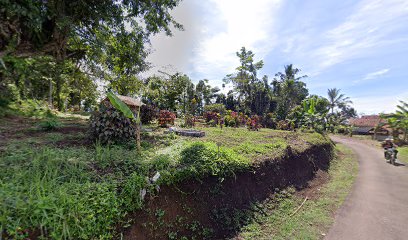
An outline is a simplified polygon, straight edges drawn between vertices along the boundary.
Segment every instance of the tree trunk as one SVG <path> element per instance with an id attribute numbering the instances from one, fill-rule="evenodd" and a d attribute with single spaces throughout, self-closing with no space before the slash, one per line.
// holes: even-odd
<path id="1" fill-rule="evenodd" d="M 141 128 L 140 130 L 140 125 L 138 122 L 136 125 L 136 137 L 137 151 L 140 152 L 141 150 L 141 143 L 140 132 Z"/>
<path id="2" fill-rule="evenodd" d="M 50 78 L 49 83 L 49 100 L 48 98 L 49 106 L 52 110 L 53 108 L 53 104 L 52 93 L 53 91 L 52 78 Z"/>
<path id="3" fill-rule="evenodd" d="M 58 69 L 56 76 L 56 95 L 57 107 L 59 111 L 62 111 L 63 109 L 63 105 L 61 97 L 62 82 L 61 77 L 61 73 Z"/>
<path id="4" fill-rule="evenodd" d="M 140 106 L 137 114 L 136 123 L 136 137 L 137 151 L 140 152 L 141 150 L 141 140 L 140 133 L 141 129 L 140 112 L 140 108 L 141 108 Z"/>
<path id="5" fill-rule="evenodd" d="M 56 66 L 57 68 L 55 78 L 56 76 L 56 97 L 58 109 L 61 111 L 63 108 L 63 103 L 61 97 L 62 84 L 63 84 L 61 77 L 64 64 L 66 56 L 66 46 L 68 38 L 68 26 L 55 26 L 53 33 L 53 38 L 55 42 L 54 49 L 54 55 L 56 62 Z M 63 19 L 65 15 L 65 1 L 56 1 L 54 7 L 56 11 L 59 18 Z"/>

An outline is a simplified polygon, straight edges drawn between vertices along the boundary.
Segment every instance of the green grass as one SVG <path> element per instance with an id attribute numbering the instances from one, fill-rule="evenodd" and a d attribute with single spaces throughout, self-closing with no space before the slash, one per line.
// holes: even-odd
<path id="1" fill-rule="evenodd" d="M 398 150 L 399 151 L 398 155 L 398 159 L 403 162 L 408 164 L 408 146 L 403 146 L 405 147 L 399 147 Z"/>
<path id="2" fill-rule="evenodd" d="M 10 137 L 0 153 L 0 232 L 6 232 L 12 239 L 24 239 L 34 230 L 53 239 L 109 239 L 115 236 L 114 227 L 130 212 L 142 208 L 143 202 L 140 196 L 142 188 L 155 195 L 156 187 L 147 180 L 159 170 L 162 176 L 156 184 L 170 184 L 191 178 L 199 179 L 211 174 L 223 178 L 248 167 L 256 160 L 267 158 L 271 159 L 281 156 L 289 145 L 296 151 L 300 152 L 314 144 L 327 144 L 328 139 L 318 134 L 306 134 L 262 129 L 258 132 L 249 131 L 244 128 L 226 128 L 222 130 L 215 128 L 204 128 L 206 138 L 190 138 L 164 134 L 162 129 L 143 135 L 142 151 L 138 153 L 127 146 L 103 146 L 97 145 L 88 147 L 68 146 L 58 148 L 52 144 L 61 140 L 80 139 L 88 137 L 83 132 L 66 134 L 55 132 L 42 132 L 35 128 L 35 122 L 33 126 L 27 125 L 26 131 L 30 135 L 21 135 L 17 138 Z M 78 119 L 71 115 L 58 118 L 65 126 L 84 126 L 83 118 Z M 8 130 L 6 122 L 3 129 Z M 16 122 L 14 128 L 19 126 Z"/>
<path id="3" fill-rule="evenodd" d="M 273 199 L 262 204 L 261 206 L 267 214 L 260 214 L 256 216 L 256 221 L 244 227 L 240 235 L 243 239 L 321 239 L 327 231 L 332 223 L 334 211 L 339 208 L 348 194 L 351 188 L 358 171 L 358 164 L 351 150 L 341 145 L 337 145 L 338 156 L 332 163 L 329 171 L 330 181 L 322 187 L 318 199 L 307 200 L 302 207 L 295 213 L 305 199 L 296 195 L 294 189 L 287 189 L 277 194 Z"/>

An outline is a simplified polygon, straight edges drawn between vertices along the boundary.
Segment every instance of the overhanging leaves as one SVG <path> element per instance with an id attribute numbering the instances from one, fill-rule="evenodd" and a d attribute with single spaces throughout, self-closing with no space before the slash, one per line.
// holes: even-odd
<path id="1" fill-rule="evenodd" d="M 130 118 L 128 119 L 136 120 L 136 119 L 133 113 L 129 107 L 114 94 L 111 92 L 110 91 L 107 95 L 107 96 L 112 104 L 115 108 L 123 113 L 125 117 Z"/>

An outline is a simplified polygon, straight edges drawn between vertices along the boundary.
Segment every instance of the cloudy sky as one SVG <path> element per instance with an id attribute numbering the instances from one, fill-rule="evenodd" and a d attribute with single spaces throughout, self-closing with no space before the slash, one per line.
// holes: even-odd
<path id="1" fill-rule="evenodd" d="M 310 77 L 305 80 L 311 93 L 326 96 L 327 88 L 339 88 L 352 99 L 358 112 L 367 114 L 392 111 L 399 100 L 408 100 L 408 0 L 348 0 L 336 1 L 314 0 L 254 0 L 250 1 L 236 0 L 185 0 L 172 12 L 177 21 L 184 25 L 185 31 L 175 31 L 173 37 L 158 35 L 152 39 L 153 52 L 149 59 L 154 67 L 149 74 L 162 70 L 169 72 L 180 71 L 187 74 L 195 82 L 201 79 L 209 79 L 211 84 L 220 86 L 225 75 L 232 73 L 239 63 L 235 53 L 243 46 L 255 53 L 256 60 L 263 60 L 265 64 L 261 74 L 268 75 L 271 80 L 275 73 L 283 70 L 284 65 L 292 63 Z"/>

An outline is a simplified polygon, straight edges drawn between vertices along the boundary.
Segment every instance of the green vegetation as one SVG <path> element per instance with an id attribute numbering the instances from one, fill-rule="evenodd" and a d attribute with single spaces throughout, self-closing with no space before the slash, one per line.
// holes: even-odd
<path id="1" fill-rule="evenodd" d="M 383 118 L 387 120 L 388 125 L 392 128 L 392 132 L 397 143 L 401 143 L 405 144 L 408 143 L 408 103 L 403 101 L 400 101 L 400 105 L 397 105 L 397 109 L 398 109 L 395 113 L 391 114 L 383 114 L 382 117 Z M 399 136 L 402 135 L 402 137 Z"/>
<path id="2" fill-rule="evenodd" d="M 236 54 L 240 63 L 233 74 L 226 75 L 224 82 L 233 86 L 226 96 L 218 86 L 211 86 L 206 79 L 195 81 L 185 74 L 181 73 L 155 75 L 140 77 L 151 66 L 147 61 L 150 37 L 161 32 L 171 36 L 173 30 L 183 30 L 170 13 L 181 1 L 177 0 L 155 1 L 101 1 L 97 4 L 89 0 L 56 1 L 0 1 L 0 25 L 2 40 L 0 44 L 0 165 L 0 235 L 7 238 L 18 239 L 41 237 L 57 239 L 106 239 L 117 237 L 116 229 L 128 224 L 125 220 L 129 213 L 142 208 L 145 194 L 157 194 L 158 185 L 176 183 L 189 179 L 201 180 L 207 176 L 215 176 L 221 181 L 261 161 L 278 159 L 289 152 L 300 153 L 313 145 L 327 144 L 328 140 L 322 133 L 332 131 L 344 124 L 344 119 L 356 114 L 347 98 L 336 89 L 329 90 L 329 100 L 320 96 L 310 95 L 299 69 L 289 64 L 271 80 L 267 76 L 257 77 L 264 65 L 262 60 L 255 62 L 255 53 L 242 47 Z M 166 134 L 159 128 L 174 125 L 177 117 L 184 120 L 184 126 L 206 131 L 206 137 L 198 139 L 179 137 L 173 132 Z M 136 114 L 114 94 L 138 97 L 148 105 Z M 191 230 L 206 236 L 211 232 L 198 223 L 189 223 Z M 107 94 L 112 106 L 104 106 L 97 102 Z M 140 121 L 150 124 L 140 137 Z M 160 211 L 155 215 L 162 220 L 166 213 Z M 178 233 L 169 233 L 168 238 L 178 238 Z"/>
<path id="3" fill-rule="evenodd" d="M 403 162 L 408 164 L 408 147 L 406 146 L 404 147 L 402 147 L 398 148 L 399 153 L 398 154 L 398 159 Z"/>
<path id="4" fill-rule="evenodd" d="M 316 133 L 305 134 L 267 129 L 262 129 L 258 132 L 249 131 L 244 128 L 205 128 L 206 137 L 193 139 L 164 133 L 160 130 L 142 134 L 142 150 L 137 155 L 134 149 L 135 142 L 120 146 L 112 145 L 103 146 L 98 144 L 85 147 L 65 145 L 61 148 L 55 147 L 72 140 L 83 141 L 88 137 L 84 132 L 61 133 L 38 131 L 34 123 L 21 132 L 23 138 L 14 140 L 12 135 L 7 142 L 0 142 L 5 145 L 0 153 L 0 165 L 3 170 L 0 174 L 1 231 L 5 231 L 7 235 L 15 239 L 24 238 L 31 234 L 47 235 L 54 239 L 69 238 L 112 238 L 115 234 L 115 225 L 125 218 L 127 213 L 141 208 L 143 204 L 141 193 L 144 188 L 150 194 L 156 194 L 156 184 L 171 184 L 192 178 L 199 179 L 212 175 L 222 179 L 251 166 L 255 160 L 272 159 L 281 156 L 285 153 L 287 146 L 291 145 L 294 151 L 300 151 L 311 144 L 323 144 L 328 141 L 324 136 Z M 66 127 L 73 127 L 72 118 L 58 118 Z M 157 182 L 148 181 L 158 170 L 161 175 Z"/>
<path id="5" fill-rule="evenodd" d="M 333 220 L 333 215 L 343 202 L 350 191 L 352 185 L 358 170 L 358 164 L 351 150 L 341 145 L 337 145 L 337 158 L 332 161 L 329 173 L 331 179 L 314 194 L 317 196 L 305 196 L 297 194 L 293 189 L 287 189 L 280 192 L 268 201 L 260 204 L 257 208 L 262 208 L 264 212 L 258 214 L 253 222 L 244 227 L 243 231 L 239 235 L 244 239 L 321 239 L 327 232 Z"/>

